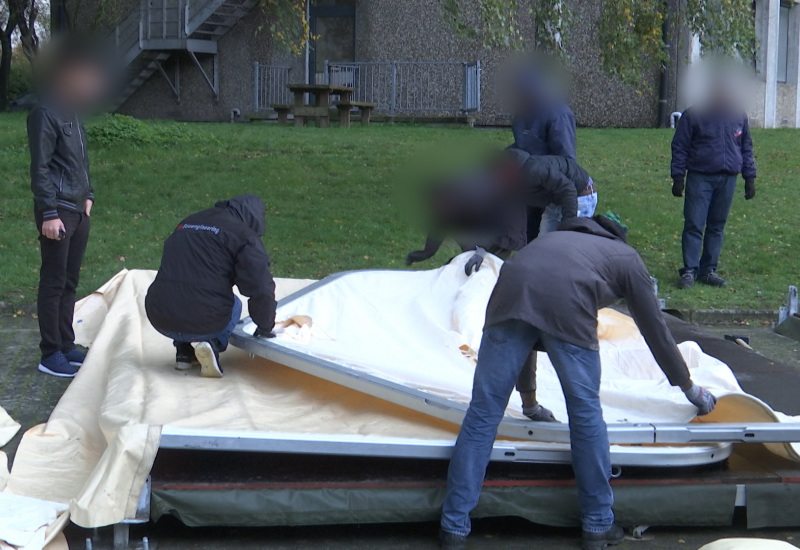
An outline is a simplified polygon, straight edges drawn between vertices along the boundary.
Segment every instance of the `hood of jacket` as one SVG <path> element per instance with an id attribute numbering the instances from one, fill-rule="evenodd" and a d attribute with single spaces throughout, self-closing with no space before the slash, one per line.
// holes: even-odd
<path id="1" fill-rule="evenodd" d="M 557 230 L 562 231 L 571 231 L 585 233 L 614 240 L 625 242 L 625 240 L 615 235 L 611 232 L 603 227 L 596 221 L 592 218 L 582 217 L 574 217 L 563 221 Z"/>
<path id="2" fill-rule="evenodd" d="M 259 196 L 251 194 L 245 194 L 226 200 L 218 201 L 215 205 L 215 207 L 227 209 L 253 230 L 259 237 L 265 235 L 266 225 L 266 210 L 264 202 Z"/>

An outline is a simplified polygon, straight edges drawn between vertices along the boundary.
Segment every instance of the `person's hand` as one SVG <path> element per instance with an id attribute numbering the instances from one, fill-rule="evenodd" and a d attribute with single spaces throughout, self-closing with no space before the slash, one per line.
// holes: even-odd
<path id="1" fill-rule="evenodd" d="M 682 197 L 684 189 L 684 182 L 683 178 L 674 178 L 673 181 L 672 192 L 673 196 L 678 197 Z"/>
<path id="2" fill-rule="evenodd" d="M 63 223 L 60 219 L 56 218 L 56 219 L 49 220 L 42 222 L 41 234 L 47 238 L 53 240 L 60 240 L 63 238 L 62 234 L 65 233 L 65 227 Z"/>
<path id="3" fill-rule="evenodd" d="M 717 398 L 709 391 L 701 386 L 692 383 L 692 387 L 684 392 L 687 399 L 698 408 L 698 415 L 703 416 L 708 414 L 714 410 L 717 400 Z"/>
<path id="4" fill-rule="evenodd" d="M 91 210 L 93 205 L 93 200 L 89 199 L 86 199 L 85 204 L 85 213 L 87 217 L 90 217 Z"/>
<path id="5" fill-rule="evenodd" d="M 411 265 L 418 262 L 424 261 L 430 258 L 436 254 L 436 250 L 431 251 L 429 250 L 420 250 L 411 252 L 407 256 L 406 261 L 406 265 Z"/>
<path id="6" fill-rule="evenodd" d="M 271 330 L 266 330 L 261 328 L 257 328 L 253 336 L 257 338 L 263 338 L 268 339 L 275 338 L 276 334 Z"/>
<path id="7" fill-rule="evenodd" d="M 475 253 L 467 262 L 465 266 L 465 272 L 468 277 L 474 272 L 478 272 L 484 260 L 485 250 L 480 247 L 476 247 Z"/>
<path id="8" fill-rule="evenodd" d="M 745 180 L 745 200 L 749 200 L 755 197 L 756 192 L 755 187 L 755 183 L 754 179 Z"/>

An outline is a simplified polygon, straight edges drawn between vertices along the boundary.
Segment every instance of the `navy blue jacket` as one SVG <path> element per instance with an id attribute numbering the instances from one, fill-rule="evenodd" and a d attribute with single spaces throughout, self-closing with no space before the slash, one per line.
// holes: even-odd
<path id="1" fill-rule="evenodd" d="M 687 171 L 691 171 L 709 174 L 742 174 L 746 181 L 755 179 L 757 174 L 747 114 L 740 112 L 733 112 L 721 109 L 700 109 L 692 106 L 683 113 L 672 141 L 671 175 L 673 179 L 683 179 Z"/>
<path id="2" fill-rule="evenodd" d="M 576 161 L 576 123 L 574 115 L 568 106 L 561 102 L 553 102 L 548 106 L 533 110 L 527 113 L 517 114 L 512 121 L 512 130 L 515 142 L 511 147 L 522 150 L 533 156 L 548 155 L 565 157 Z"/>

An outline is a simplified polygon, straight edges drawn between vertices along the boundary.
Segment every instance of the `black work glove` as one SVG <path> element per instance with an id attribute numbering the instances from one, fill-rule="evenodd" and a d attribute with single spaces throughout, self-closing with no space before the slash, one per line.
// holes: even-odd
<path id="1" fill-rule="evenodd" d="M 406 265 L 411 265 L 418 262 L 424 261 L 434 256 L 442 244 L 442 241 L 431 237 L 426 238 L 425 248 L 422 250 L 414 251 L 408 254 L 406 260 Z"/>
<path id="2" fill-rule="evenodd" d="M 689 401 L 698 408 L 698 415 L 703 416 L 709 414 L 715 407 L 717 400 L 715 396 L 709 391 L 701 386 L 694 384 L 692 384 L 691 388 L 684 392 L 687 399 Z"/>
<path id="3" fill-rule="evenodd" d="M 684 178 L 673 178 L 672 194 L 676 197 L 682 197 L 684 189 Z"/>
<path id="4" fill-rule="evenodd" d="M 467 262 L 465 266 L 465 272 L 468 277 L 474 272 L 478 272 L 484 260 L 485 250 L 480 247 L 476 247 L 475 253 L 473 255 Z"/>
<path id="5" fill-rule="evenodd" d="M 271 330 L 265 330 L 261 328 L 257 328 L 253 335 L 254 337 L 259 338 L 268 339 L 275 338 L 276 334 Z"/>
<path id="6" fill-rule="evenodd" d="M 756 192 L 755 187 L 755 183 L 754 179 L 745 179 L 745 200 L 749 200 L 755 197 Z"/>

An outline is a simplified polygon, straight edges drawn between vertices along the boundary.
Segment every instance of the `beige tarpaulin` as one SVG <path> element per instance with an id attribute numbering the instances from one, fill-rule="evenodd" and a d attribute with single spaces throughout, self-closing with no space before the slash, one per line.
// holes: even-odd
<path id="1" fill-rule="evenodd" d="M 132 271 L 121 274 L 77 306 L 76 327 L 80 343 L 92 343 L 89 357 L 46 423 L 26 432 L 16 457 L 7 490 L 16 494 L 68 503 L 73 521 L 86 528 L 111 524 L 133 515 L 140 491 L 158 449 L 161 426 L 319 435 L 343 435 L 368 438 L 383 435 L 406 438 L 454 440 L 458 427 L 261 359 L 250 360 L 244 352 L 232 348 L 221 357 L 225 375 L 223 379 L 202 379 L 196 370 L 175 371 L 172 342 L 156 332 L 147 321 L 142 304 L 154 272 Z M 408 341 L 408 333 L 393 332 L 393 338 L 415 348 L 422 358 L 431 348 L 444 354 L 442 369 L 464 370 L 453 382 L 458 393 L 469 386 L 472 361 L 461 347 L 475 348 L 483 321 L 481 313 L 493 282 L 487 277 L 473 279 L 472 290 L 455 274 L 464 268 L 454 265 L 428 272 L 376 272 L 353 290 L 351 303 L 330 303 L 327 316 L 341 322 L 363 315 L 362 309 L 373 312 L 354 346 L 372 346 L 374 326 L 383 323 L 388 312 L 403 312 L 406 320 L 390 327 L 425 328 L 429 332 L 421 342 Z M 603 316 L 604 346 L 610 350 L 604 359 L 634 365 L 646 355 L 637 344 L 625 341 L 630 332 L 630 320 L 612 313 Z M 329 342 L 332 337 L 349 346 L 349 336 L 339 331 L 315 311 L 294 311 L 288 306 L 279 312 L 279 320 L 303 313 L 313 319 L 305 338 L 296 326 L 284 329 L 283 341 Z M 735 385 L 735 380 L 726 365 L 708 357 L 705 376 Z M 307 285 L 309 281 L 278 280 L 278 295 L 285 295 Z M 355 300 L 359 295 L 368 297 L 375 288 L 383 288 L 386 298 L 377 310 L 374 303 Z M 660 388 L 653 373 L 635 378 L 634 388 Z M 429 304 L 401 301 L 414 288 L 434 301 Z M 625 368 L 606 396 L 626 395 L 621 388 Z M 690 361 L 705 362 L 697 346 L 688 348 Z M 396 352 L 394 340 L 383 340 L 383 355 Z M 492 259 L 480 273 L 497 273 Z M 437 329 L 443 303 L 448 319 Z M 680 414 L 692 416 L 691 407 L 684 404 Z M 662 407 L 677 399 L 668 395 Z M 441 290 L 441 295 L 429 292 L 430 287 Z"/>

